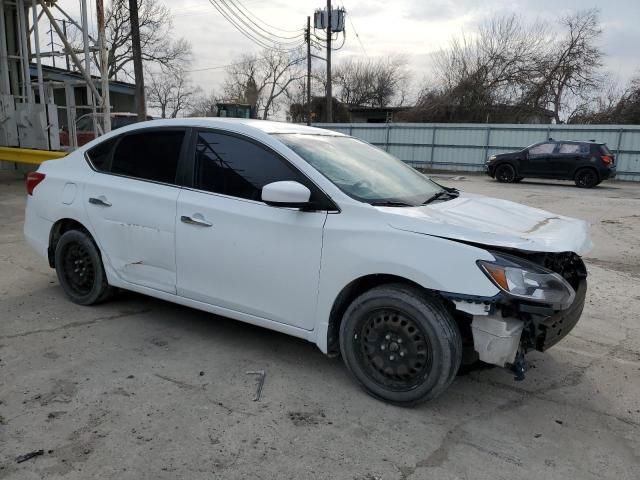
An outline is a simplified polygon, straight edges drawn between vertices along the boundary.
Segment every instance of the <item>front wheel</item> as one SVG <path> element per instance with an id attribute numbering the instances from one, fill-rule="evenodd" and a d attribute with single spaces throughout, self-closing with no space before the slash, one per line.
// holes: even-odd
<path id="1" fill-rule="evenodd" d="M 498 182 L 505 183 L 512 183 L 516 179 L 516 175 L 515 170 L 513 166 L 509 164 L 501 164 L 496 168 L 495 173 L 495 177 Z"/>
<path id="2" fill-rule="evenodd" d="M 592 188 L 599 184 L 599 179 L 597 173 L 593 169 L 589 168 L 585 168 L 577 172 L 574 179 L 576 186 L 583 188 Z"/>
<path id="3" fill-rule="evenodd" d="M 372 396 L 398 405 L 409 406 L 437 397 L 451 384 L 459 368 L 462 355 L 461 336 L 455 321 L 440 299 L 417 288 L 400 284 L 391 284 L 371 289 L 354 300 L 344 314 L 340 330 L 340 345 L 342 357 L 349 371 L 358 383 Z"/>
<path id="4" fill-rule="evenodd" d="M 112 288 L 108 285 L 100 254 L 94 242 L 87 233 L 77 230 L 66 231 L 60 238 L 55 248 L 55 267 L 58 279 L 66 295 L 75 303 L 82 305 L 89 305 L 99 303 L 110 296 Z"/>

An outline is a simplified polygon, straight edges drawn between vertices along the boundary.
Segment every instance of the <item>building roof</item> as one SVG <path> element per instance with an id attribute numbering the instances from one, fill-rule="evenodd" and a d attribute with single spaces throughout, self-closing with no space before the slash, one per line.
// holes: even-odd
<path id="1" fill-rule="evenodd" d="M 46 65 L 42 65 L 43 76 L 46 81 L 57 81 L 61 82 L 70 81 L 84 81 L 84 77 L 79 72 L 71 71 L 61 68 Z M 110 92 L 120 93 L 126 95 L 135 95 L 135 84 L 119 81 L 109 80 Z M 30 74 L 32 79 L 37 78 L 37 65 L 31 62 L 30 67 Z M 100 89 L 100 77 L 92 75 L 92 77 L 98 84 L 98 89 Z"/>

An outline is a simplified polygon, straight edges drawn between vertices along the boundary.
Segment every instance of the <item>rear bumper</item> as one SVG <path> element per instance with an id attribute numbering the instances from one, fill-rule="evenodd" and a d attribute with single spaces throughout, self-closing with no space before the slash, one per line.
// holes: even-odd
<path id="1" fill-rule="evenodd" d="M 616 167 L 614 166 L 609 168 L 608 168 L 604 171 L 600 172 L 602 181 L 603 180 L 612 179 L 616 177 L 617 171 Z"/>

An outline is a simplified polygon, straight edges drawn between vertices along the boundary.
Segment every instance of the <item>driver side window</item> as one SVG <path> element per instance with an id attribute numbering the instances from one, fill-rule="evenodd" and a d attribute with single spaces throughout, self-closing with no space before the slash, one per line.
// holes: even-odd
<path id="1" fill-rule="evenodd" d="M 532 155 L 548 155 L 552 154 L 555 148 L 555 143 L 544 143 L 533 147 L 529 150 L 529 154 Z"/>
<path id="2" fill-rule="evenodd" d="M 295 181 L 308 186 L 306 179 L 296 170 L 283 159 L 276 154 L 250 141 L 235 136 L 209 131 L 200 131 L 197 135 L 195 151 L 195 170 L 194 187 L 201 190 L 257 201 L 261 201 L 262 188 L 267 184 L 278 181 Z"/>

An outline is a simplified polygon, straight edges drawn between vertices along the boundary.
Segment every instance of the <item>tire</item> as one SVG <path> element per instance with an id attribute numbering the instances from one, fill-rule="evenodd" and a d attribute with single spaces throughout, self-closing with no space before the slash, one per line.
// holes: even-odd
<path id="1" fill-rule="evenodd" d="M 451 384 L 460 366 L 462 355 L 462 345 L 461 336 L 456 323 L 440 299 L 417 288 L 400 284 L 390 284 L 374 288 L 357 297 L 346 310 L 340 328 L 340 350 L 347 368 L 358 384 L 374 397 L 401 406 L 411 406 L 437 397 Z"/>
<path id="2" fill-rule="evenodd" d="M 592 188 L 596 186 L 599 182 L 599 178 L 597 172 L 591 168 L 583 168 L 576 173 L 574 179 L 576 185 L 580 188 Z"/>
<path id="3" fill-rule="evenodd" d="M 498 166 L 495 171 L 495 178 L 498 182 L 505 183 L 511 183 L 515 181 L 516 177 L 515 168 L 510 164 L 506 163 Z"/>
<path id="4" fill-rule="evenodd" d="M 59 282 L 68 298 L 76 304 L 85 305 L 93 305 L 104 301 L 113 293 L 113 288 L 108 285 L 100 253 L 92 238 L 85 232 L 77 230 L 71 230 L 64 233 L 59 239 L 55 249 L 54 264 Z"/>

